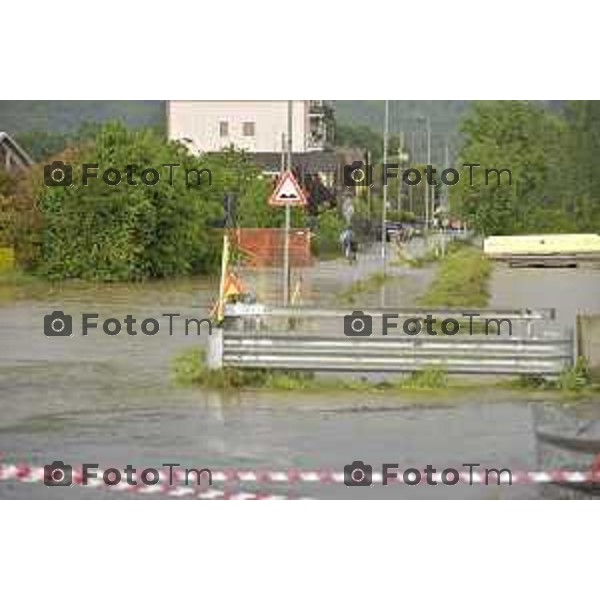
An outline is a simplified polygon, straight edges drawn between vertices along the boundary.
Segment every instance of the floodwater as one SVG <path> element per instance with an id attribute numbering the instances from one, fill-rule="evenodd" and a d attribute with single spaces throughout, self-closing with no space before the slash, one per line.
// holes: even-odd
<path id="1" fill-rule="evenodd" d="M 100 320 L 132 314 L 139 321 L 168 312 L 196 318 L 207 317 L 217 283 L 203 278 L 136 285 L 74 285 L 3 288 L 0 293 L 0 449 L 5 461 L 22 461 L 40 465 L 55 460 L 99 463 L 102 467 L 155 467 L 172 462 L 191 467 L 246 469 L 330 469 L 342 472 L 344 465 L 360 459 L 380 470 L 383 462 L 424 469 L 429 463 L 439 470 L 474 462 L 490 468 L 535 469 L 532 406 L 515 392 L 501 392 L 492 388 L 469 392 L 468 397 L 403 393 L 401 401 L 388 393 L 350 394 L 245 391 L 227 393 L 177 387 L 171 380 L 169 362 L 187 348 L 206 344 L 207 334 L 186 336 L 176 322 L 173 337 L 161 318 L 161 331 L 154 336 L 108 336 L 97 330 L 84 337 L 79 333 L 81 312 L 100 314 Z M 575 307 L 600 310 L 600 272 L 544 270 L 532 274 L 523 270 L 507 272 L 500 267 L 493 279 L 493 306 L 558 306 L 565 315 Z M 342 484 L 310 483 L 299 485 L 244 485 L 242 489 L 312 498 L 537 498 L 539 492 L 533 485 L 382 486 L 347 488 Z M 46 488 L 43 484 L 0 482 L 0 498 L 122 498 L 118 492 L 76 488 Z M 342 282 L 357 277 L 341 262 L 324 264 L 314 278 L 325 294 L 338 290 Z M 43 317 L 56 309 L 74 315 L 74 337 L 45 337 Z M 403 271 L 407 284 L 389 288 L 395 305 L 405 306 L 430 276 L 422 269 L 417 277 Z M 323 278 L 322 269 L 329 270 L 331 277 Z"/>
<path id="2" fill-rule="evenodd" d="M 600 268 L 585 267 L 576 269 L 563 268 L 516 268 L 512 269 L 505 265 L 499 265 L 495 268 L 491 283 L 491 292 L 494 305 L 498 307 L 519 306 L 533 308 L 556 308 L 556 321 L 565 327 L 574 327 L 577 313 L 600 314 Z"/>

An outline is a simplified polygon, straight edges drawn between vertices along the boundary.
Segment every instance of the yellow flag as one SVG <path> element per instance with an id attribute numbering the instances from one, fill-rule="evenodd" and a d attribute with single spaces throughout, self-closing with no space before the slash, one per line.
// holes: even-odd
<path id="1" fill-rule="evenodd" d="M 219 296 L 216 313 L 217 317 L 217 322 L 219 323 L 223 322 L 224 314 L 225 290 L 230 253 L 229 246 L 229 239 L 227 234 L 224 234 L 223 241 L 222 260 Z"/>

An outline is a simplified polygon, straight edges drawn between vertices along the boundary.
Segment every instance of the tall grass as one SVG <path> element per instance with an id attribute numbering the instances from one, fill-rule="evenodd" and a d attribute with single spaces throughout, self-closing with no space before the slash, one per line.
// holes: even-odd
<path id="1" fill-rule="evenodd" d="M 391 280 L 398 278 L 380 272 L 376 272 L 361 280 L 355 282 L 337 295 L 337 299 L 342 302 L 353 303 L 356 301 L 356 297 L 363 294 L 376 291 Z"/>
<path id="2" fill-rule="evenodd" d="M 492 269 L 490 262 L 486 259 L 480 250 L 473 247 L 464 247 L 441 260 L 435 279 L 425 294 L 420 297 L 418 301 L 419 305 L 429 307 L 476 307 L 481 308 L 486 307 L 489 299 L 488 290 L 488 282 Z"/>
<path id="3" fill-rule="evenodd" d="M 176 357 L 173 363 L 174 378 L 177 383 L 187 386 L 198 386 L 210 389 L 263 389 L 270 390 L 320 392 L 329 391 L 361 391 L 365 392 L 426 389 L 442 389 L 448 386 L 446 371 L 439 369 L 426 369 L 399 380 L 369 381 L 365 379 L 343 378 L 339 377 L 319 378 L 312 372 L 308 372 L 288 370 L 223 368 L 218 370 L 207 369 L 205 352 L 198 349 L 191 349 Z"/>

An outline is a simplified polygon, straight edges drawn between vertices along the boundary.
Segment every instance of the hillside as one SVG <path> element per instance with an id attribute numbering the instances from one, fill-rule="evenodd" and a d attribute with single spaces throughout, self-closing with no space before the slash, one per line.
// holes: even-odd
<path id="1" fill-rule="evenodd" d="M 395 100 L 390 102 L 390 130 L 395 133 L 400 130 L 411 131 L 417 129 L 417 118 L 422 117 L 430 117 L 432 130 L 445 135 L 453 135 L 457 132 L 459 122 L 468 109 L 469 101 L 413 101 Z M 383 127 L 384 115 L 384 101 L 334 101 L 336 119 L 341 123 L 352 125 L 366 125 L 376 131 L 381 131 Z"/>
<path id="2" fill-rule="evenodd" d="M 0 131 L 6 131 L 14 135 L 34 131 L 42 131 L 56 133 L 68 133 L 77 130 L 82 123 L 89 122 L 105 122 L 111 120 L 120 120 L 134 127 L 153 126 L 163 123 L 164 117 L 164 103 L 156 101 L 0 101 Z"/>
<path id="3" fill-rule="evenodd" d="M 84 122 L 104 122 L 110 120 L 122 120 L 132 126 L 155 126 L 163 123 L 165 111 L 163 102 L 155 101 L 0 101 L 0 129 L 15 134 L 23 133 L 35 130 L 59 133 L 66 133 L 74 131 Z M 397 131 L 402 127 L 407 130 L 416 127 L 416 119 L 420 116 L 430 116 L 433 130 L 446 134 L 455 132 L 458 122 L 468 106 L 467 101 L 391 101 L 390 120 L 392 131 Z M 336 117 L 340 123 L 366 125 L 377 131 L 381 131 L 383 120 L 383 101 L 334 101 Z"/>

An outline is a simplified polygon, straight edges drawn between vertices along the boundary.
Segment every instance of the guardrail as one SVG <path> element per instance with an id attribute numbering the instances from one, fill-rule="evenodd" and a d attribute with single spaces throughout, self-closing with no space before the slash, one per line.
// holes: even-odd
<path id="1" fill-rule="evenodd" d="M 451 318 L 461 318 L 467 313 L 476 313 L 485 318 L 508 318 L 519 321 L 551 321 L 555 319 L 556 312 L 554 308 L 522 309 L 484 309 L 462 308 L 447 309 L 441 308 L 370 308 L 365 311 L 373 317 L 380 317 L 384 314 L 393 313 L 405 318 L 417 317 L 424 318 L 430 313 L 440 319 Z M 261 304 L 238 304 L 227 304 L 224 311 L 225 317 L 235 318 L 253 316 L 257 317 L 320 318 L 326 319 L 344 317 L 351 313 L 357 307 L 350 307 L 334 309 L 326 309 L 319 307 L 304 306 L 288 307 L 268 306 Z"/>
<path id="2" fill-rule="evenodd" d="M 510 320 L 513 324 L 511 334 L 486 334 L 430 335 L 423 331 L 417 335 L 406 335 L 399 326 L 390 335 L 345 336 L 343 320 L 353 311 L 307 307 L 286 308 L 257 305 L 230 305 L 225 312 L 225 323 L 213 343 L 211 365 L 218 367 L 293 369 L 317 371 L 392 372 L 403 373 L 435 368 L 458 374 L 525 374 L 555 377 L 574 363 L 574 346 L 572 331 L 556 326 L 553 309 L 457 310 L 373 309 L 368 311 L 368 316 L 376 319 L 390 314 L 399 319 L 423 319 L 432 314 L 440 321 L 444 319 L 464 320 L 465 314 L 476 313 L 480 318 L 495 321 Z"/>

